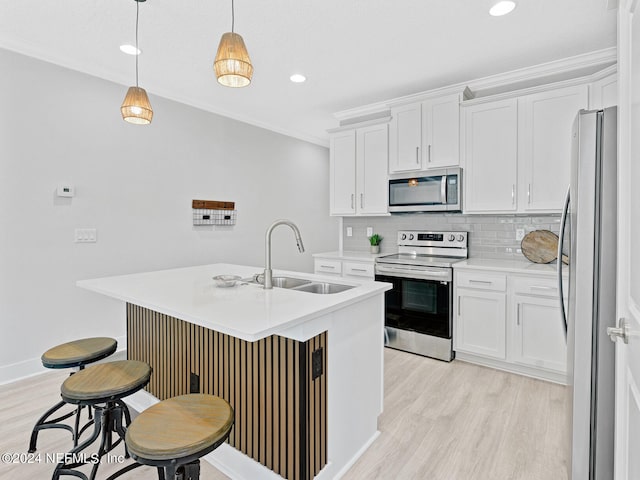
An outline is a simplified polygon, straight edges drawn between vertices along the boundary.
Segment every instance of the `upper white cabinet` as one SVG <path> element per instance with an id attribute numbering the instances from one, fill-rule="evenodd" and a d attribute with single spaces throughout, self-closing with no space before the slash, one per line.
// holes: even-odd
<path id="1" fill-rule="evenodd" d="M 463 180 L 465 213 L 506 212 L 514 212 L 517 208 L 517 137 L 518 116 L 517 111 L 517 99 L 513 98 L 505 100 L 478 104 L 464 108 L 463 138 L 464 174 Z"/>
<path id="2" fill-rule="evenodd" d="M 388 215 L 387 169 L 388 165 L 388 125 L 385 123 L 333 133 L 330 140 L 330 214 L 340 216 L 363 215 Z"/>
<path id="3" fill-rule="evenodd" d="M 541 212 L 558 211 L 562 208 L 563 202 L 570 179 L 571 153 L 571 138 L 572 126 L 580 109 L 588 108 L 588 85 L 582 85 L 537 93 L 518 98 L 518 160 L 521 171 L 518 193 L 518 210 L 522 212 Z"/>
<path id="4" fill-rule="evenodd" d="M 465 213 L 546 213 L 560 211 L 569 181 L 571 157 L 571 128 L 579 110 L 588 107 L 588 88 L 585 84 L 564 88 L 549 90 L 504 100 L 483 102 L 464 107 L 463 136 L 463 166 L 465 170 Z"/>
<path id="5" fill-rule="evenodd" d="M 413 171 L 459 165 L 459 110 L 460 94 L 455 94 L 431 99 L 422 102 L 399 106 L 391 108 L 389 169 L 389 173 L 395 173 Z"/>

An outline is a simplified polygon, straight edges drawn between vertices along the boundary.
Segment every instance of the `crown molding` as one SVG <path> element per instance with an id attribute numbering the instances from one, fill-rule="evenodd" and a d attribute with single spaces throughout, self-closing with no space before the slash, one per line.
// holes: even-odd
<path id="1" fill-rule="evenodd" d="M 438 88 L 345 110 L 334 113 L 334 117 L 341 122 L 352 118 L 363 117 L 388 110 L 391 106 L 395 106 L 422 101 L 434 97 L 457 93 L 462 94 L 462 100 L 471 101 L 476 91 L 507 87 L 512 84 L 540 79 L 554 75 L 569 75 L 573 72 L 601 67 L 605 70 L 612 68 L 617 61 L 617 47 L 612 47 L 520 69 L 510 71 Z M 567 85 L 585 82 L 585 75 L 577 77 L 579 81 L 570 78 L 553 84 L 557 86 L 566 82 Z M 609 75 L 611 73 L 604 73 L 602 77 Z M 591 74 L 595 76 L 601 72 Z M 531 87 L 535 89 L 544 87 Z"/>

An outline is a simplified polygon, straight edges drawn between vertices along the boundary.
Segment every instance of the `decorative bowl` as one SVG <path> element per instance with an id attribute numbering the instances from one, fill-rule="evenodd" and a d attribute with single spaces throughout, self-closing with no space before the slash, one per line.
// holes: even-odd
<path id="1" fill-rule="evenodd" d="M 226 288 L 235 286 L 240 279 L 243 278 L 237 275 L 218 275 L 213 277 L 216 287 Z"/>

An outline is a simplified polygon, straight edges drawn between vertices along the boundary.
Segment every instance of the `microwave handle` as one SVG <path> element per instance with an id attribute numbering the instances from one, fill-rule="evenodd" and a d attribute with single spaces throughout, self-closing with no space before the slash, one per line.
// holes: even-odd
<path id="1" fill-rule="evenodd" d="M 447 203 L 447 175 L 442 175 L 440 194 L 441 192 L 441 201 L 442 205 L 446 205 Z"/>

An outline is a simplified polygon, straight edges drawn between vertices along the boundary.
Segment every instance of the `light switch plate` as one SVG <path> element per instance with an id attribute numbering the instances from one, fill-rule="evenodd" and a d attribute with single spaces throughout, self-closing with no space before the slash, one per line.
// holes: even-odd
<path id="1" fill-rule="evenodd" d="M 60 197 L 73 197 L 74 195 L 75 189 L 73 185 L 67 184 L 61 184 L 57 186 L 57 196 Z"/>
<path id="2" fill-rule="evenodd" d="M 524 238 L 525 234 L 525 230 L 523 229 L 516 229 L 516 239 L 517 241 L 521 241 Z"/>
<path id="3" fill-rule="evenodd" d="M 348 237 L 352 237 L 353 235 L 353 228 L 351 227 L 347 227 L 346 230 L 346 236 Z"/>
<path id="4" fill-rule="evenodd" d="M 367 227 L 366 230 L 366 235 L 367 237 L 371 237 L 373 234 L 373 227 Z"/>

